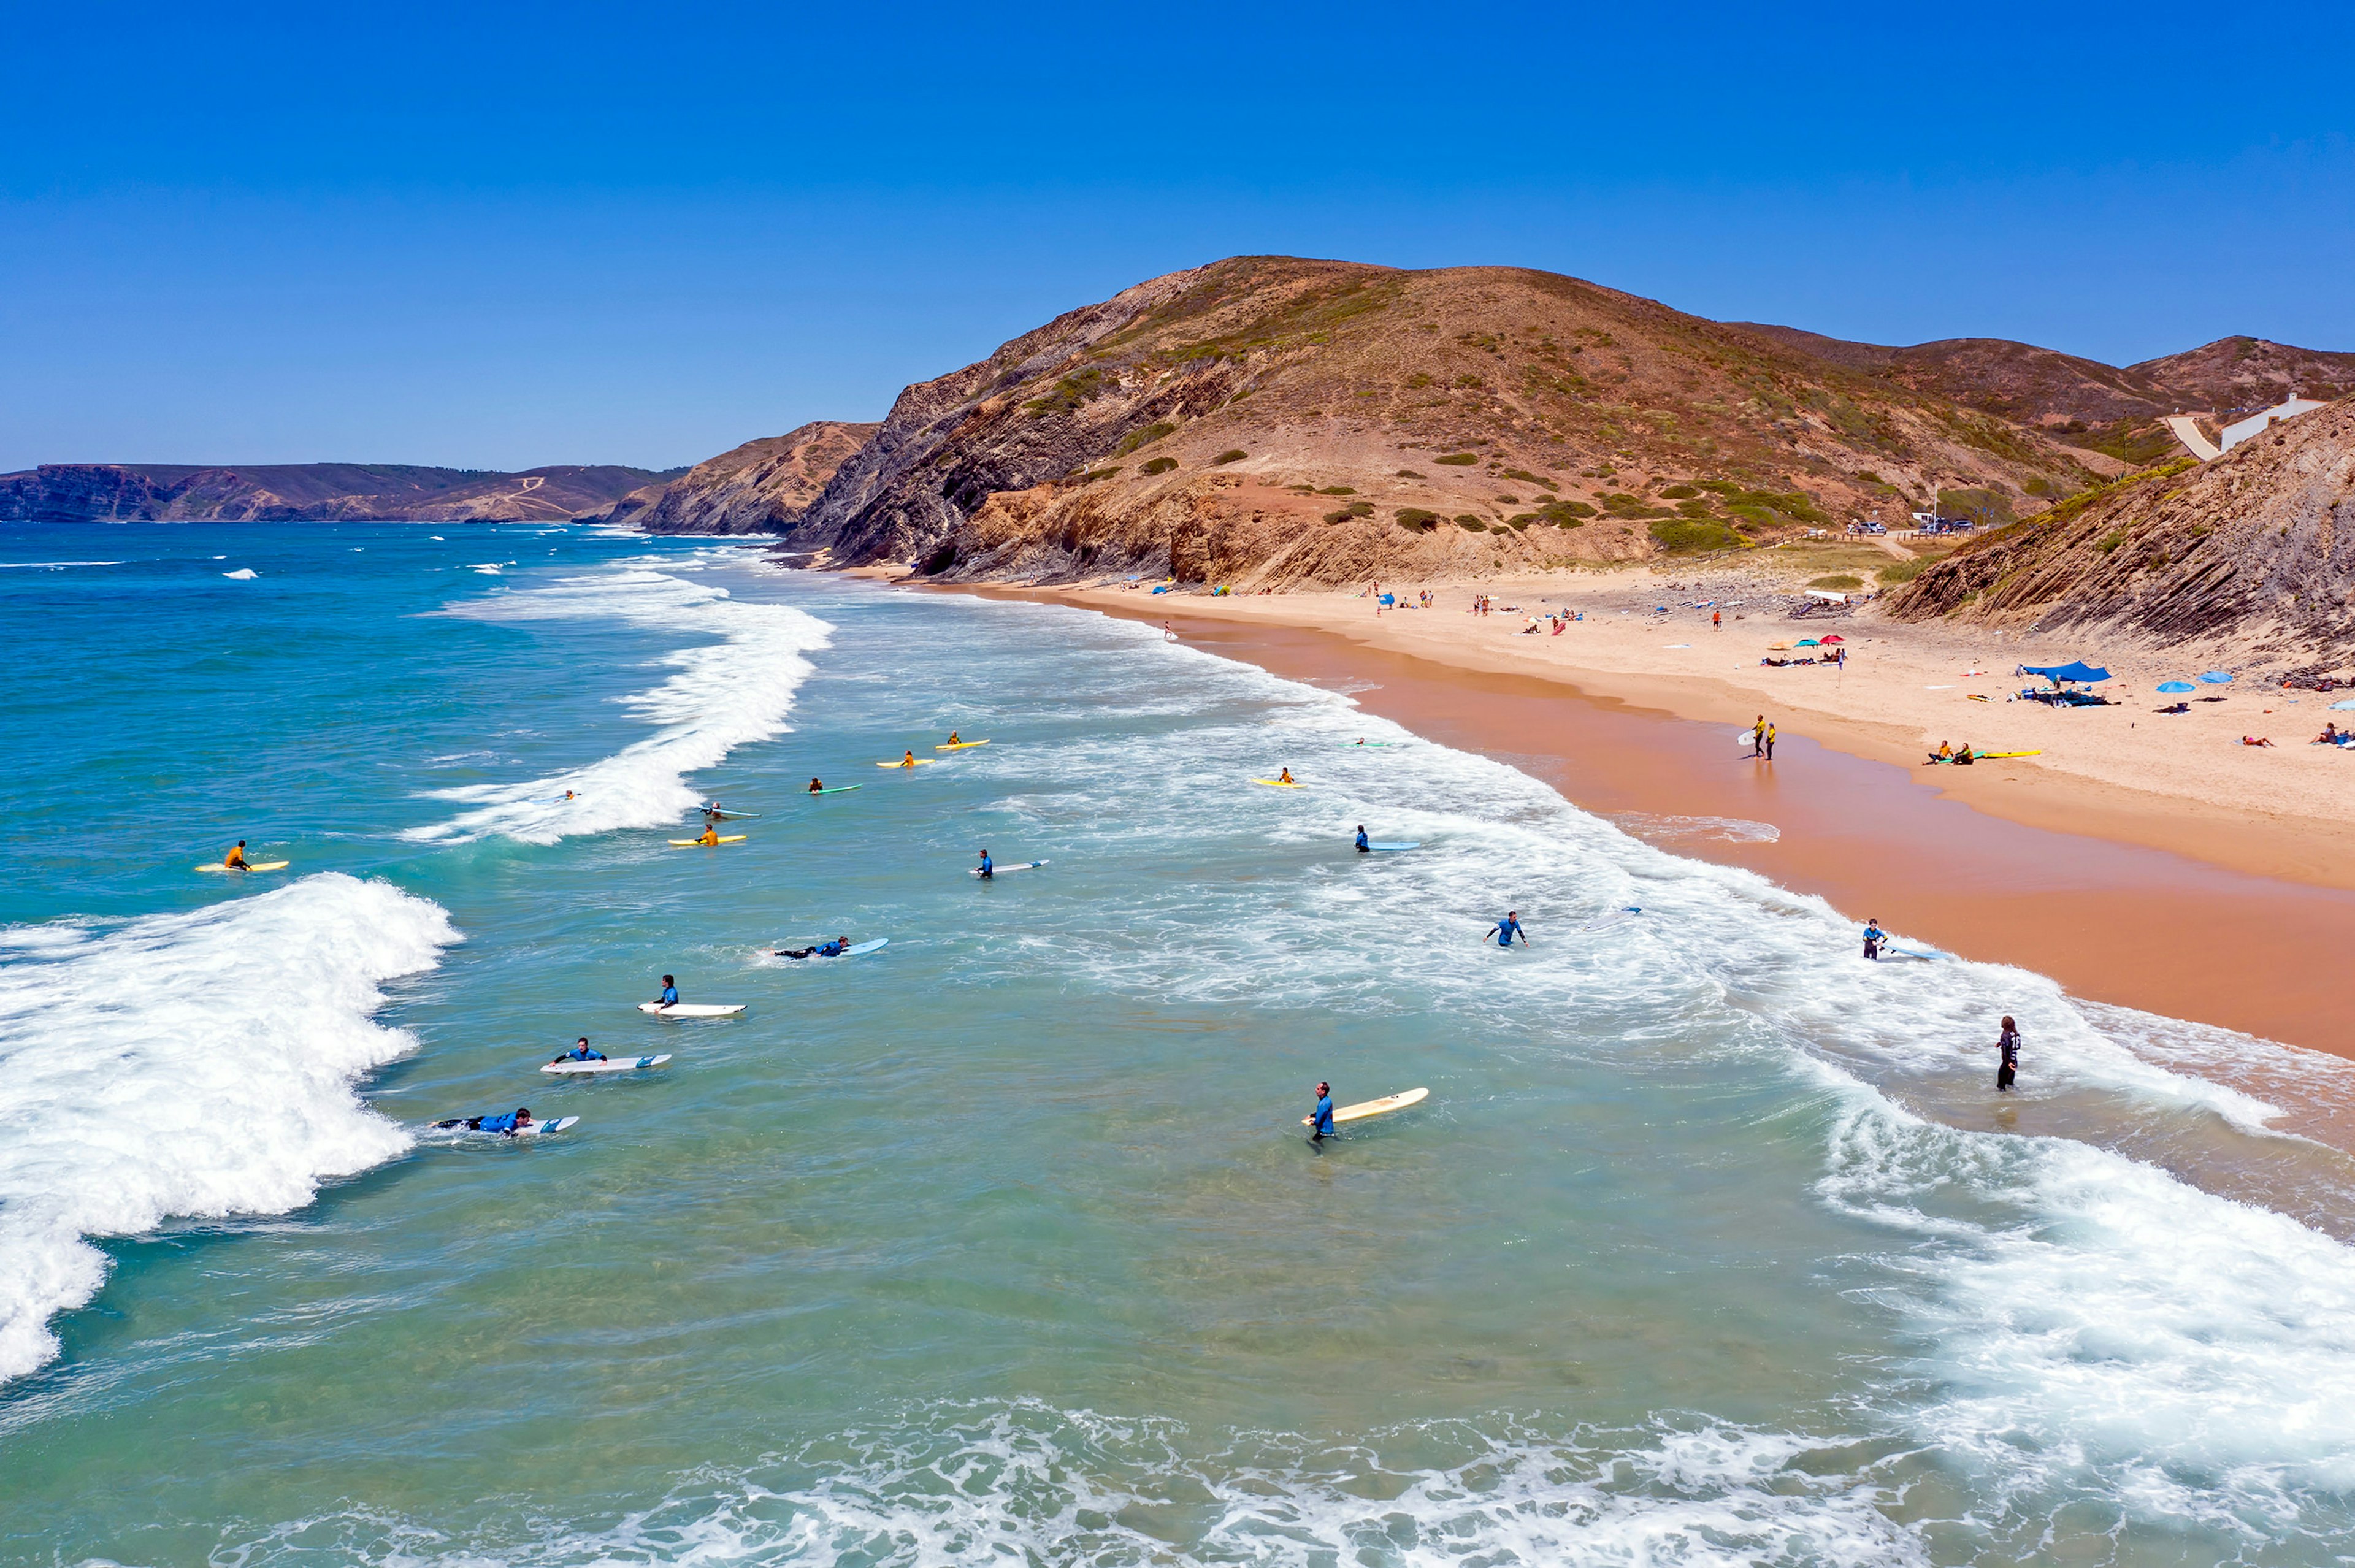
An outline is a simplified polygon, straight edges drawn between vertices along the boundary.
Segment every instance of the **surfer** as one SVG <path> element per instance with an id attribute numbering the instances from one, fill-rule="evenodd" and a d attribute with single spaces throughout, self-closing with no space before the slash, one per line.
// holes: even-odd
<path id="1" fill-rule="evenodd" d="M 800 949 L 791 950 L 776 950 L 776 955 L 784 956 L 790 959 L 803 960 L 815 956 L 831 957 L 843 955 L 848 944 L 848 937 L 839 936 L 835 939 Z"/>
<path id="2" fill-rule="evenodd" d="M 1362 854 L 1370 852 L 1367 829 L 1362 824 L 1356 827 L 1355 846 L 1356 851 Z"/>
<path id="3" fill-rule="evenodd" d="M 669 1007 L 677 1005 L 679 1001 L 679 993 L 673 976 L 666 974 L 663 977 L 663 988 L 655 1002 L 657 1007 Z"/>
<path id="4" fill-rule="evenodd" d="M 912 750 L 911 749 L 905 752 L 902 762 L 899 766 L 911 769 L 917 764 L 912 753 Z"/>
<path id="5" fill-rule="evenodd" d="M 810 782 L 807 792 L 814 795 L 823 793 L 825 788 L 820 779 L 814 776 Z"/>
<path id="6" fill-rule="evenodd" d="M 591 1051 L 588 1037 L 580 1037 L 572 1049 L 552 1060 L 551 1065 L 570 1061 L 604 1061 L 608 1060 L 605 1054 Z"/>
<path id="7" fill-rule="evenodd" d="M 1523 946 L 1529 945 L 1526 934 L 1517 918 L 1517 911 L 1508 911 L 1507 916 L 1487 934 L 1496 938 L 1500 947 L 1509 948 L 1515 936 L 1518 936 Z"/>
<path id="8" fill-rule="evenodd" d="M 2020 1037 L 2013 1018 L 2008 1014 L 2002 1018 L 1998 1042 L 1999 1061 L 1997 1086 L 1999 1093 L 2009 1092 L 2014 1087 L 2020 1044 Z"/>
<path id="9" fill-rule="evenodd" d="M 1764 725 L 1761 738 L 1763 745 L 1764 760 L 1773 760 L 1776 733 L 1776 728 L 1773 723 L 1769 722 Z"/>
<path id="10" fill-rule="evenodd" d="M 519 1107 L 516 1112 L 441 1121 L 434 1124 L 437 1128 L 448 1128 L 463 1125 L 469 1130 L 499 1134 L 512 1137 L 520 1131 L 537 1125 L 528 1107 Z"/>
<path id="11" fill-rule="evenodd" d="M 960 734 L 954 729 L 947 741 L 949 747 L 956 747 L 962 744 Z"/>
<path id="12" fill-rule="evenodd" d="M 1877 918 L 1870 919 L 1862 934 L 1863 958 L 1878 962 L 1881 947 L 1887 940 L 1886 933 L 1878 927 Z"/>
<path id="13" fill-rule="evenodd" d="M 239 840 L 235 846 L 225 855 L 223 862 L 224 868 L 228 869 L 249 869 L 246 853 L 246 840 Z"/>
<path id="14" fill-rule="evenodd" d="M 701 836 L 695 841 L 697 845 L 706 847 L 717 847 L 719 841 L 717 828 L 719 818 L 713 817 L 709 819 Z"/>
<path id="15" fill-rule="evenodd" d="M 715 830 L 718 824 L 725 820 L 725 812 L 719 803 L 715 801 L 704 805 L 701 808 L 708 825 L 711 826 Z"/>
<path id="16" fill-rule="evenodd" d="M 982 880 L 994 880 L 994 862 L 988 850 L 985 848 L 978 852 L 980 863 L 976 873 Z"/>
<path id="17" fill-rule="evenodd" d="M 1280 773 L 1278 783 L 1284 784 L 1292 784 L 1295 782 L 1290 773 L 1287 766 L 1280 770 Z"/>
<path id="18" fill-rule="evenodd" d="M 1324 1138 L 1335 1133 L 1334 1112 L 1329 1083 L 1320 1082 L 1316 1086 L 1316 1103 L 1312 1112 L 1310 1142 L 1313 1146 L 1321 1144 Z"/>
<path id="19" fill-rule="evenodd" d="M 1753 754 L 1755 759 L 1763 754 L 1766 727 L 1766 722 L 1762 713 L 1755 718 L 1751 733 L 1753 748 Z"/>

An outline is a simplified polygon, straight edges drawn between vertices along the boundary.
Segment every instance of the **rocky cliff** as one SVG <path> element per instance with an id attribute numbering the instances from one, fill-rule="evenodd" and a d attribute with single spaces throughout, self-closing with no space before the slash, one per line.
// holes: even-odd
<path id="1" fill-rule="evenodd" d="M 18 521 L 251 520 L 563 520 L 605 509 L 634 488 L 668 477 L 654 471 L 613 465 L 557 465 L 514 473 L 392 464 L 318 464 L 217 467 L 158 464 L 53 464 L 0 476 L 0 519 Z"/>
<path id="2" fill-rule="evenodd" d="M 1068 579 L 1138 571 L 1247 587 L 1441 571 L 1462 573 L 1730 549 L 1877 513 L 1894 520 L 1936 488 L 1987 488 L 2032 510 L 2121 466 L 2050 435 L 1638 297 L 1555 274 L 1500 267 L 1416 272 L 1288 258 L 1239 258 L 1156 279 L 1051 321 L 970 367 L 906 389 L 875 436 L 846 463 L 788 536 L 789 548 L 839 564 L 901 560 L 942 578 Z"/>
<path id="3" fill-rule="evenodd" d="M 701 464 L 661 485 L 645 487 L 625 497 L 603 517 L 655 533 L 737 534 L 777 532 L 796 524 L 842 464 L 880 428 L 879 424 L 821 421 L 804 425 L 783 436 L 755 440 Z"/>
<path id="4" fill-rule="evenodd" d="M 2245 656 L 2316 668 L 2355 653 L 2355 396 L 2276 426 L 2202 467 L 2185 458 L 2068 500 L 2040 517 L 1965 545 L 1891 598 L 1885 611 L 1902 621 L 1945 616 L 1993 624 L 2098 629 L 2164 642 L 2233 642 Z"/>

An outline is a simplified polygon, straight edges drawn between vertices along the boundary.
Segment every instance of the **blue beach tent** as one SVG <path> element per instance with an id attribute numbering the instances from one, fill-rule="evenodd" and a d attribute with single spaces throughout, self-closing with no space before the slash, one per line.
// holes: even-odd
<path id="1" fill-rule="evenodd" d="M 2222 684 L 2232 682 L 2235 677 L 2229 673 L 2218 671 L 2203 672 L 2198 678 L 2200 682 L 2211 684 Z"/>
<path id="2" fill-rule="evenodd" d="M 2104 681 L 2112 677 L 2106 669 L 2092 667 L 2079 661 L 2054 667 L 2020 667 L 2020 673 L 2044 677 L 2057 683 L 2065 682 L 2087 683 Z"/>
<path id="3" fill-rule="evenodd" d="M 2188 693 L 2196 689 L 2192 683 L 2178 680 L 2170 680 L 2158 685 L 2157 689 L 2159 693 L 2169 694 Z"/>

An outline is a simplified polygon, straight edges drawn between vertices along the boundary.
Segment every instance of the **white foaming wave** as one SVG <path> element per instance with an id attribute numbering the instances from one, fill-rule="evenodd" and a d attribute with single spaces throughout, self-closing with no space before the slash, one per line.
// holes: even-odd
<path id="1" fill-rule="evenodd" d="M 747 1469 L 710 1469 L 684 1478 L 664 1501 L 598 1531 L 539 1524 L 464 1537 L 363 1509 L 288 1523 L 230 1549 L 246 1568 L 279 1568 L 312 1562 L 558 1568 L 624 1563 L 698 1565 L 857 1563 L 891 1568 L 998 1561 L 1088 1568 L 1144 1564 L 1539 1564 L 1732 1568 L 1777 1564 L 1905 1568 L 1932 1561 L 1916 1531 L 1889 1518 L 1897 1489 L 1808 1462 L 1843 1445 L 1716 1424 L 1550 1436 L 1508 1419 L 1418 1424 L 1334 1446 L 1284 1435 L 1226 1433 L 1203 1445 L 1174 1421 L 1120 1419 L 1028 1402 L 920 1409 L 900 1420 L 850 1431 Z"/>
<path id="2" fill-rule="evenodd" d="M 58 941 L 59 925 L 17 929 L 0 982 L 0 1381 L 24 1375 L 57 1354 L 48 1319 L 90 1300 L 104 1282 L 106 1258 L 85 1238 L 139 1234 L 171 1218 L 282 1213 L 309 1201 L 321 1180 L 367 1169 L 408 1147 L 406 1132 L 366 1108 L 353 1091 L 358 1075 L 412 1049 L 412 1036 L 372 1023 L 383 980 L 434 967 L 440 948 L 459 939 L 442 909 L 383 883 L 324 873 L 270 892 Z"/>
<path id="3" fill-rule="evenodd" d="M 1909 1244 L 1883 1261 L 1898 1283 L 1882 1294 L 1923 1343 L 1916 1371 L 1936 1392 L 1913 1420 L 1924 1438 L 2022 1489 L 2051 1490 L 2093 1480 L 2140 1515 L 2246 1531 L 2252 1519 L 2286 1527 L 2318 1501 L 2355 1493 L 2355 1253 L 2281 1214 L 2222 1200 L 2123 1157 L 2069 1140 L 1959 1134 L 1860 1097 L 1834 1127 L 1829 1171 L 1818 1189 L 1832 1205 L 1903 1234 Z"/>
<path id="4" fill-rule="evenodd" d="M 620 619 L 640 625 L 712 635 L 722 640 L 675 652 L 663 661 L 677 672 L 658 687 L 622 699 L 635 717 L 657 727 L 654 735 L 591 763 L 517 784 L 475 786 L 432 792 L 434 796 L 475 806 L 448 822 L 409 830 L 401 837 L 420 842 L 464 842 L 496 834 L 529 843 L 552 844 L 567 837 L 672 822 L 700 803 L 684 775 L 716 764 L 738 746 L 783 734 L 795 693 L 814 667 L 805 656 L 829 645 L 830 625 L 791 605 L 738 601 L 719 588 L 698 584 L 633 561 L 607 571 L 454 606 L 448 613 L 496 621 Z"/>
<path id="5" fill-rule="evenodd" d="M 48 561 L 0 562 L 0 569 L 46 569 L 54 570 L 73 568 L 111 566 L 124 563 L 119 560 L 59 560 Z"/>

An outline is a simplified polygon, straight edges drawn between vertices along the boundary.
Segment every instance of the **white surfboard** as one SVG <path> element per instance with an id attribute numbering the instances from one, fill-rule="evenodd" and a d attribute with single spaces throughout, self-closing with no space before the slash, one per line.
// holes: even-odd
<path id="1" fill-rule="evenodd" d="M 993 867 L 993 874 L 1000 875 L 1043 867 L 1049 863 L 1045 859 L 1024 863 L 999 864 Z M 978 877 L 982 874 L 981 867 L 969 868 L 969 874 Z"/>
<path id="2" fill-rule="evenodd" d="M 605 1061 L 559 1061 L 541 1065 L 540 1072 L 555 1075 L 587 1075 L 616 1073 L 659 1067 L 673 1059 L 669 1052 L 649 1055 L 612 1059 Z"/>
<path id="3" fill-rule="evenodd" d="M 1369 841 L 1368 848 L 1370 851 L 1384 852 L 1399 852 L 1415 849 L 1421 847 L 1421 841 L 1395 842 Z"/>
<path id="4" fill-rule="evenodd" d="M 638 1003 L 638 1011 L 671 1019 L 723 1018 L 740 1014 L 745 1010 L 745 1005 L 691 1004 L 680 1003 L 666 1007 L 654 1002 Z"/>
<path id="5" fill-rule="evenodd" d="M 1584 932 L 1592 932 L 1613 926 L 1642 912 L 1640 906 L 1623 906 L 1582 925 L 1580 929 Z"/>
<path id="6" fill-rule="evenodd" d="M 1429 1094 L 1428 1087 L 1420 1087 L 1400 1093 L 1337 1109 L 1333 1115 L 1337 1125 L 1380 1116 L 1422 1103 Z M 1303 1125 L 1314 1125 L 1314 1116 L 1304 1116 Z"/>

